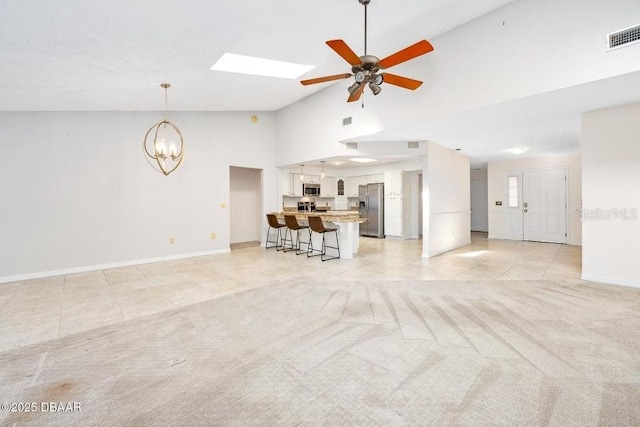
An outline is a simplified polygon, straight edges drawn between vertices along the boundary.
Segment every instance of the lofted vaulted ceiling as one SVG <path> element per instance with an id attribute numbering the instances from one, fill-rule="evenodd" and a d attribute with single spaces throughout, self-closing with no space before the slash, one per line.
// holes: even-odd
<path id="1" fill-rule="evenodd" d="M 324 85 L 303 87 L 299 81 L 210 71 L 210 67 L 225 52 L 312 65 L 316 68 L 304 75 L 308 77 L 345 72 L 345 62 L 323 43 L 328 39 L 342 38 L 360 55 L 363 44 L 363 9 L 357 0 L 201 0 L 188 1 L 168 0 L 121 0 L 99 1 L 73 0 L 0 0 L 0 111 L 129 111 L 162 109 L 162 94 L 159 84 L 166 81 L 173 85 L 169 95 L 170 109 L 190 111 L 270 111 L 279 109 L 322 89 Z M 430 39 L 504 5 L 512 0 L 372 0 L 369 9 L 369 53 L 386 56 L 421 39 Z"/>

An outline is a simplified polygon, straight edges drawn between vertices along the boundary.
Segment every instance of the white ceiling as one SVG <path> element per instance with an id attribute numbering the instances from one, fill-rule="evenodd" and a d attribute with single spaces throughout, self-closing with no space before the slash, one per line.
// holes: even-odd
<path id="1" fill-rule="evenodd" d="M 637 102 L 640 98 L 640 71 L 639 71 L 542 94 L 440 118 L 395 129 L 387 129 L 376 134 L 354 139 L 351 141 L 398 141 L 429 140 L 453 149 L 460 148 L 462 152 L 470 157 L 474 165 L 499 160 L 576 152 L 580 151 L 581 129 L 581 114 L 584 112 Z M 514 155 L 506 150 L 515 147 L 529 147 L 528 151 L 520 155 Z"/>
<path id="2" fill-rule="evenodd" d="M 0 0 L 0 111 L 150 111 L 163 109 L 161 82 L 170 82 L 169 103 L 171 111 L 271 111 L 279 109 L 324 88 L 327 84 L 304 87 L 294 80 L 216 72 L 208 70 L 225 51 L 317 66 L 305 78 L 350 71 L 348 65 L 324 43 L 328 39 L 343 38 L 357 53 L 363 53 L 363 7 L 355 0 L 195 0 L 191 1 L 163 0 L 150 1 L 136 0 L 88 1 Z M 461 148 L 475 164 L 516 157 L 505 150 L 511 147 L 523 146 L 531 148 L 522 157 L 578 151 L 580 146 L 580 114 L 586 111 L 634 102 L 640 100 L 640 72 L 637 72 L 429 121 L 358 138 L 353 141 L 431 141 L 453 148 Z M 421 39 L 430 39 L 511 2 L 506 0 L 372 0 L 369 9 L 369 52 L 382 58 Z M 399 150 L 393 153 L 372 151 L 381 163 L 403 160 L 416 154 Z M 358 166 L 349 162 L 342 168 Z"/>
<path id="3" fill-rule="evenodd" d="M 358 54 L 363 50 L 363 7 L 355 0 L 157 0 L 153 1 L 131 0 L 89 1 L 83 0 L 0 0 L 0 111 L 99 111 L 159 110 L 163 108 L 161 82 L 173 84 L 169 94 L 170 109 L 189 111 L 270 111 L 279 109 L 326 86 L 303 87 L 297 80 L 291 80 L 216 72 L 208 70 L 224 52 L 256 56 L 317 66 L 305 78 L 350 71 L 348 65 L 324 44 L 327 39 L 343 38 Z M 510 2 L 506 0 L 372 0 L 369 9 L 369 53 L 384 57 L 421 39 L 430 39 Z"/>

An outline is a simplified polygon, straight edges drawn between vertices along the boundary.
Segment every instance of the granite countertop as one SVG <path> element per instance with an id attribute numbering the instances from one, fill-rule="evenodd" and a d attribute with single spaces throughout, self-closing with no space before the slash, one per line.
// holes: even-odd
<path id="1" fill-rule="evenodd" d="M 309 216 L 319 216 L 323 221 L 336 223 L 345 222 L 357 222 L 361 223 L 365 221 L 365 219 L 361 218 L 357 211 L 338 211 L 316 212 L 284 211 L 286 212 L 274 212 L 279 219 L 283 219 L 285 214 L 294 214 L 298 220 L 306 221 Z"/>

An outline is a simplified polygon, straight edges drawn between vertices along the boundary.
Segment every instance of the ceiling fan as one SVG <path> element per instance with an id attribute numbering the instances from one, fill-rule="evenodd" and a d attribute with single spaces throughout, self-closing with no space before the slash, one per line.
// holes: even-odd
<path id="1" fill-rule="evenodd" d="M 330 40 L 325 43 L 352 66 L 351 73 L 338 74 L 300 81 L 304 85 L 308 85 L 355 77 L 355 82 L 347 89 L 350 94 L 347 102 L 357 101 L 361 96 L 367 83 L 374 95 L 378 95 L 382 90 L 380 86 L 383 82 L 389 84 L 412 90 L 417 89 L 423 82 L 386 72 L 379 73 L 380 70 L 386 69 L 433 51 L 433 47 L 427 40 L 422 40 L 383 59 L 367 54 L 367 6 L 371 0 L 357 0 L 365 7 L 364 56 L 358 56 L 342 39 Z"/>

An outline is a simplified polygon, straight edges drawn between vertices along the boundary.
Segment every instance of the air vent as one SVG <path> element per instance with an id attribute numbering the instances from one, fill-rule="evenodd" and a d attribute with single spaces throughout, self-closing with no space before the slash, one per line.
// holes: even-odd
<path id="1" fill-rule="evenodd" d="M 342 121 L 343 126 L 350 125 L 352 122 L 352 117 L 346 117 L 348 118 L 344 118 Z"/>
<path id="2" fill-rule="evenodd" d="M 418 149 L 419 147 L 419 141 L 408 141 L 407 144 L 407 148 L 410 149 Z"/>
<path id="3" fill-rule="evenodd" d="M 640 42 L 640 25 L 636 25 L 636 26 L 628 28 L 611 33 L 607 35 L 607 40 L 608 44 L 607 49 L 608 51 L 624 47 Z"/>
<path id="4" fill-rule="evenodd" d="M 347 142 L 346 144 L 346 148 L 349 149 L 357 150 L 358 148 L 358 144 L 355 142 Z"/>

